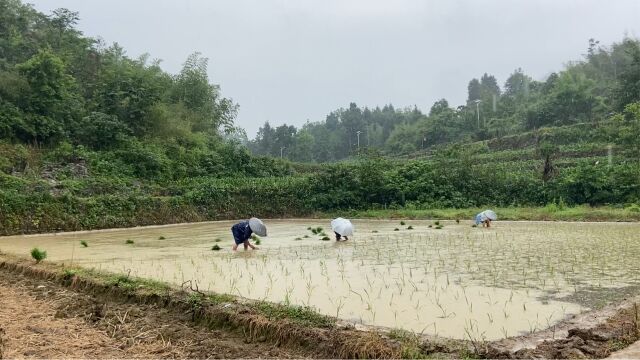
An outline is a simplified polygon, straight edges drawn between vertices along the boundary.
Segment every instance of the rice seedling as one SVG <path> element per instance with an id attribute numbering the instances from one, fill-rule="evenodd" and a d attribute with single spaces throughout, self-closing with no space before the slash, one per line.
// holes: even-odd
<path id="1" fill-rule="evenodd" d="M 400 229 L 398 228 L 394 228 L 394 231 L 400 231 Z"/>
<path id="2" fill-rule="evenodd" d="M 163 236 L 160 236 L 159 235 L 158 240 L 164 240 L 167 239 Z"/>
<path id="3" fill-rule="evenodd" d="M 221 249 L 221 247 L 217 244 L 216 244 L 212 246 L 211 250 L 216 251 L 222 250 Z"/>
<path id="4" fill-rule="evenodd" d="M 213 242 L 220 242 L 223 240 L 219 238 L 217 238 L 213 240 L 215 241 Z"/>
<path id="5" fill-rule="evenodd" d="M 47 258 L 47 252 L 39 249 L 39 248 L 35 247 L 37 248 L 33 248 L 30 253 L 32 258 L 36 261 L 36 264 L 40 263 L 43 260 Z"/>
<path id="6" fill-rule="evenodd" d="M 407 227 L 407 230 L 413 230 L 414 229 L 413 226 L 411 226 L 411 225 Z"/>
<path id="7" fill-rule="evenodd" d="M 406 225 L 405 221 L 401 221 L 400 224 L 402 226 Z"/>
<path id="8" fill-rule="evenodd" d="M 87 246 L 88 248 L 88 244 L 86 240 L 81 240 L 80 243 L 82 246 L 86 248 Z"/>
<path id="9" fill-rule="evenodd" d="M 128 239 L 125 241 L 125 244 L 134 244 L 134 240 Z"/>

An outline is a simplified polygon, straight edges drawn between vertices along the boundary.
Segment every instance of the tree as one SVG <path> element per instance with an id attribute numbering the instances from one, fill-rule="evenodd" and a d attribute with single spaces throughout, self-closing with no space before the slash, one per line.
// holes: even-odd
<path id="1" fill-rule="evenodd" d="M 31 114 L 26 117 L 25 131 L 30 138 L 36 142 L 49 142 L 64 136 L 66 129 L 70 127 L 77 118 L 77 110 L 81 105 L 79 100 L 73 92 L 74 88 L 73 77 L 66 73 L 64 63 L 49 50 L 41 50 L 29 60 L 16 67 L 28 84 L 28 93 L 21 103 L 22 110 Z"/>
<path id="2" fill-rule="evenodd" d="M 482 88 L 480 82 L 476 79 L 474 78 L 469 82 L 468 87 L 468 97 L 467 101 L 470 102 L 476 100 L 481 99 Z"/>

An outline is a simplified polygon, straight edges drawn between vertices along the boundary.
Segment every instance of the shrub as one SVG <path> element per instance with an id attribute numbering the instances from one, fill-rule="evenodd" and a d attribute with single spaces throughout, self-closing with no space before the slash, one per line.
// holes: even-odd
<path id="1" fill-rule="evenodd" d="M 46 259 L 47 255 L 47 252 L 39 249 L 39 248 L 36 247 L 31 250 L 31 256 L 36 262 L 36 264 L 42 261 L 42 260 Z"/>

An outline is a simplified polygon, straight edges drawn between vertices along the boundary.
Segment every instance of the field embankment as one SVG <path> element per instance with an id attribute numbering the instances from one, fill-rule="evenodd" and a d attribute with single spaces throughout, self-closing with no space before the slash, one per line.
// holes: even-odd
<path id="1" fill-rule="evenodd" d="M 345 212 L 353 218 L 386 219 L 417 219 L 462 220 L 474 219 L 475 215 L 487 208 L 491 208 L 499 214 L 500 220 L 521 221 L 579 221 L 598 222 L 602 221 L 617 222 L 640 221 L 640 208 L 632 206 L 626 208 L 606 206 L 596 207 L 585 206 L 567 207 L 562 207 L 553 204 L 543 207 L 481 207 L 461 209 L 400 209 L 349 211 Z M 346 216 L 343 211 L 340 216 Z M 339 213 L 329 213 L 335 216 Z"/>

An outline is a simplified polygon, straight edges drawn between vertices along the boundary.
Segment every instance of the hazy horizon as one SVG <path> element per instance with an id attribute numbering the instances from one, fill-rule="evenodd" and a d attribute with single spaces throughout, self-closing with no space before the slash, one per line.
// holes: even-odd
<path id="1" fill-rule="evenodd" d="M 396 107 L 416 106 L 426 112 L 437 99 L 446 98 L 453 106 L 465 103 L 468 81 L 486 72 L 496 76 L 501 87 L 509 74 L 519 67 L 535 79 L 542 79 L 552 72 L 560 70 L 567 61 L 580 59 L 586 51 L 589 38 L 594 38 L 606 46 L 626 36 L 637 36 L 640 2 L 625 0 L 605 2 L 590 0 L 515 2 L 494 0 L 486 1 L 399 1 L 333 0 L 324 2 L 271 0 L 210 1 L 194 0 L 179 2 L 163 0 L 92 2 L 77 0 L 31 0 L 36 9 L 47 13 L 56 8 L 64 7 L 80 13 L 78 28 L 88 36 L 103 38 L 107 44 L 118 42 L 133 58 L 145 53 L 163 60 L 162 67 L 172 73 L 178 72 L 189 54 L 198 51 L 210 59 L 209 74 L 211 81 L 221 86 L 222 95 L 241 105 L 236 124 L 246 129 L 251 139 L 265 120 L 276 126 L 285 123 L 300 126 L 307 121 L 321 121 L 331 111 L 354 102 L 361 106 L 375 107 L 391 103 Z"/>

